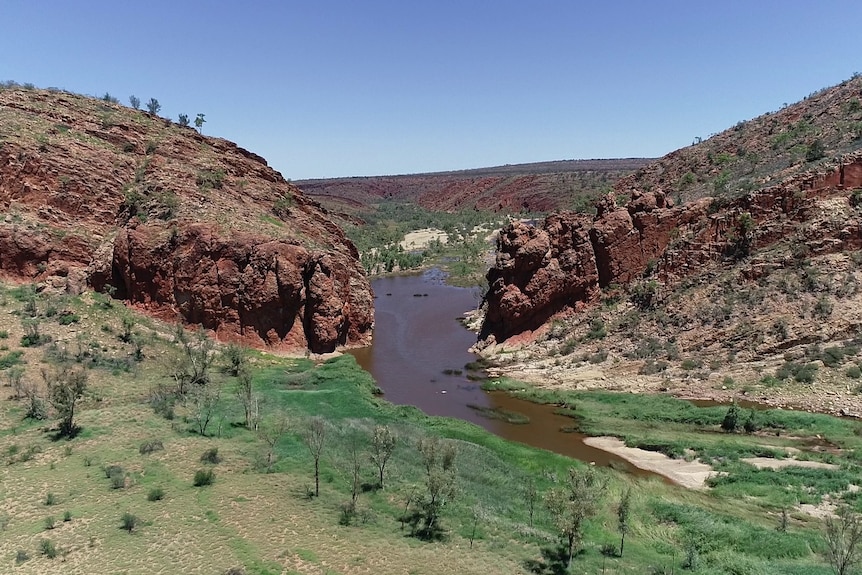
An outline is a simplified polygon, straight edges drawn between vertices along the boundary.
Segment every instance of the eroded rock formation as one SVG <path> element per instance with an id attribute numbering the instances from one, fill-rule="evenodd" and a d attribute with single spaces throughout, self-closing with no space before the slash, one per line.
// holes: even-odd
<path id="1" fill-rule="evenodd" d="M 563 310 L 577 310 L 597 302 L 603 290 L 615 284 L 625 286 L 646 277 L 662 284 L 672 284 L 708 266 L 743 259 L 783 239 L 794 239 L 815 255 L 859 248 L 862 242 L 859 214 L 839 221 L 829 217 L 829 202 L 854 202 L 849 189 L 862 187 L 862 157 L 856 154 L 824 174 L 801 175 L 780 184 L 731 200 L 704 198 L 676 207 L 662 191 L 644 193 L 633 189 L 626 205 L 618 208 L 613 192 L 599 202 L 595 217 L 572 213 L 559 213 L 546 218 L 539 227 L 513 221 L 499 236 L 497 261 L 488 273 L 489 291 L 486 297 L 487 310 L 482 332 L 484 338 L 491 336 L 498 342 L 525 331 L 534 330 Z M 784 265 L 780 262 L 753 262 L 753 270 L 759 265 Z"/>
<path id="2" fill-rule="evenodd" d="M 373 322 L 373 296 L 353 245 L 315 202 L 309 200 L 258 156 L 222 139 L 206 137 L 161 118 L 114 104 L 66 93 L 34 90 L 4 90 L 0 96 L 0 277 L 38 283 L 48 288 L 76 293 L 88 287 L 98 290 L 110 288 L 131 304 L 161 318 L 202 325 L 222 338 L 270 348 L 329 352 L 340 346 L 368 343 Z"/>

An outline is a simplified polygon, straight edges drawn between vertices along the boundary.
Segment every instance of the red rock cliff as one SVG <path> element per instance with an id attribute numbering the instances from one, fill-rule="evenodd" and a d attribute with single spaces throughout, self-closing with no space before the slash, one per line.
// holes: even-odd
<path id="1" fill-rule="evenodd" d="M 829 201 L 853 202 L 849 189 L 862 187 L 862 157 L 855 154 L 827 173 L 798 176 L 780 184 L 731 200 L 704 198 L 675 208 L 663 192 L 645 193 L 634 190 L 627 205 L 618 208 L 613 193 L 598 203 L 596 217 L 573 213 L 552 214 L 538 227 L 516 221 L 500 232 L 496 262 L 488 274 L 487 311 L 481 337 L 492 337 L 498 342 L 525 331 L 535 330 L 556 314 L 567 309 L 577 310 L 596 302 L 604 289 L 614 284 L 624 286 L 647 275 L 661 283 L 670 284 L 701 270 L 705 266 L 733 262 L 786 238 L 803 243 L 815 254 L 858 248 L 862 243 L 862 228 L 858 217 L 841 222 L 828 218 Z"/>
<path id="2" fill-rule="evenodd" d="M 193 130 L 143 112 L 73 94 L 35 90 L 3 90 L 0 101 L 0 276 L 13 280 L 42 283 L 51 288 L 77 292 L 88 286 L 100 290 L 112 285 L 117 296 L 158 317 L 203 325 L 223 338 L 260 346 L 328 352 L 339 346 L 368 343 L 373 322 L 373 296 L 352 244 L 316 203 L 307 199 L 260 157 L 224 140 L 202 136 Z"/>

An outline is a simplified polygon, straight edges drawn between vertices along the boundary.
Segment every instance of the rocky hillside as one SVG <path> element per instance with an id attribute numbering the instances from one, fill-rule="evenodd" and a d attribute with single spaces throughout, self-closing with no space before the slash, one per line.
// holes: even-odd
<path id="1" fill-rule="evenodd" d="M 633 189 L 643 191 L 661 191 L 680 202 L 708 196 L 735 197 L 770 186 L 824 164 L 837 165 L 837 158 L 862 146 L 862 77 L 857 76 L 841 84 L 814 92 L 800 102 L 737 124 L 733 127 L 691 146 L 677 150 L 623 178 L 615 186 L 617 192 L 626 195 Z"/>
<path id="2" fill-rule="evenodd" d="M 78 292 L 86 288 L 106 291 L 151 314 L 213 329 L 220 338 L 280 349 L 307 349 L 325 353 L 339 346 L 367 342 L 373 320 L 373 298 L 353 245 L 320 207 L 268 166 L 264 159 L 223 139 L 209 137 L 160 117 L 113 103 L 59 91 L 11 89 L 0 91 L 0 276 L 20 282 L 34 282 L 46 289 Z"/>
<path id="3" fill-rule="evenodd" d="M 348 214 L 360 214 L 382 201 L 389 200 L 415 203 L 427 209 L 437 211 L 455 211 L 463 209 L 477 209 L 486 211 L 531 212 L 547 212 L 556 210 L 589 208 L 594 200 L 609 189 L 617 179 L 646 165 L 650 160 L 638 158 L 604 160 L 574 160 L 512 165 L 470 170 L 410 175 L 303 180 L 295 182 L 306 194 L 317 199 L 333 211 Z"/>
<path id="4" fill-rule="evenodd" d="M 795 389 L 809 402 L 819 396 L 818 408 L 836 411 L 847 408 L 846 390 L 856 389 L 860 371 L 862 308 L 858 294 L 862 273 L 862 141 L 839 128 L 855 117 L 862 79 L 856 78 L 695 146 L 671 154 L 616 184 L 617 192 L 600 201 L 595 217 L 571 213 L 554 214 L 535 227 L 515 222 L 501 232 L 496 263 L 488 275 L 490 285 L 483 331 L 485 353 L 502 361 L 498 351 L 521 350 L 505 358 L 514 364 L 502 372 L 546 382 L 579 379 L 601 387 L 668 389 L 678 386 L 677 393 L 728 398 L 739 392 L 739 381 L 761 401 L 784 402 L 791 385 L 822 384 L 818 391 Z M 822 116 L 810 116 L 810 131 L 823 145 L 823 157 L 803 159 L 759 179 L 755 190 L 708 197 L 702 188 L 689 187 L 690 200 L 677 205 L 672 197 L 680 194 L 669 185 L 685 169 L 696 169 L 694 182 L 708 182 L 712 168 L 698 168 L 690 158 L 706 158 L 717 149 L 757 149 L 773 135 L 783 134 L 818 109 Z M 781 165 L 789 151 L 760 156 L 766 165 Z"/>

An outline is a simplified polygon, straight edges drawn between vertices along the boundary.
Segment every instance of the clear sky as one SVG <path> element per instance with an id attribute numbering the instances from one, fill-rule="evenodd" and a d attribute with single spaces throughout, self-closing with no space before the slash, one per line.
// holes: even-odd
<path id="1" fill-rule="evenodd" d="M 129 95 L 160 100 L 163 116 L 206 114 L 205 133 L 229 139 L 263 156 L 288 179 L 412 173 L 561 159 L 659 156 L 737 123 L 796 101 L 821 88 L 841 82 L 862 69 L 861 0 L 724 0 L 720 3 L 697 0 L 245 0 L 0 0 L 0 79 L 100 96 L 107 91 L 127 105 Z"/>

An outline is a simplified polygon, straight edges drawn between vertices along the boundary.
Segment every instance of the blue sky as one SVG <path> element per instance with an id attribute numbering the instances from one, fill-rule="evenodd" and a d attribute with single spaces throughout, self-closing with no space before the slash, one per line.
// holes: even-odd
<path id="1" fill-rule="evenodd" d="M 412 173 L 561 159 L 659 156 L 744 120 L 778 108 L 862 71 L 858 31 L 862 16 L 862 1 L 781 0 L 708 2 L 660 0 L 577 1 L 553 0 L 308 0 L 302 1 L 146 0 L 3 0 L 0 10 L 0 78 L 100 96 L 107 91 L 127 104 L 129 95 L 160 100 L 163 116 L 206 114 L 205 133 L 227 138 L 261 155 L 288 179 Z"/>

